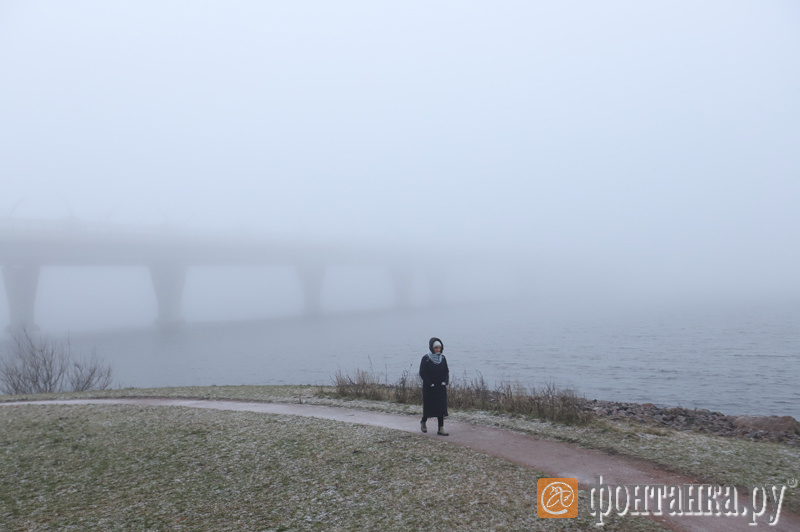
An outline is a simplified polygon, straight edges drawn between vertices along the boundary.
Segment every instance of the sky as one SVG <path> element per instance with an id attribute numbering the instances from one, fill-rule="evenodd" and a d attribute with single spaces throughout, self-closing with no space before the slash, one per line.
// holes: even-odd
<path id="1" fill-rule="evenodd" d="M 564 286 L 574 279 L 643 297 L 670 294 L 800 296 L 800 6 L 796 1 L 546 2 L 315 2 L 45 1 L 0 1 L 0 217 L 78 219 L 111 224 L 163 224 L 200 230 L 367 243 L 416 243 L 485 253 L 500 264 L 524 256 L 537 276 L 560 275 Z M 448 261 L 446 252 L 419 260 Z"/>

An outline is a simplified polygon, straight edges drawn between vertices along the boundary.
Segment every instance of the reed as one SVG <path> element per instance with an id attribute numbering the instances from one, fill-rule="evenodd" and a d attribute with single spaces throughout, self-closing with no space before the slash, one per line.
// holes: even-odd
<path id="1" fill-rule="evenodd" d="M 553 381 L 541 386 L 527 386 L 519 382 L 501 382 L 492 389 L 480 373 L 471 378 L 465 373 L 460 377 L 453 378 L 448 389 L 448 407 L 455 410 L 478 410 L 521 415 L 568 424 L 580 424 L 588 422 L 593 414 L 583 408 L 586 399 L 572 389 L 559 387 Z M 371 369 L 357 369 L 351 374 L 338 369 L 332 378 L 336 396 L 342 398 L 364 399 L 394 402 L 404 404 L 421 404 L 422 398 L 421 378 L 409 370 L 404 370 L 396 382 L 390 385 L 387 377 L 377 374 Z"/>

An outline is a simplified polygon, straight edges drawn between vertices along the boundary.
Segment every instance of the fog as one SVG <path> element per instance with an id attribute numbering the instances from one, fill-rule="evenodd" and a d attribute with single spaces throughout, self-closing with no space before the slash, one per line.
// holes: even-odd
<path id="1" fill-rule="evenodd" d="M 800 297 L 800 5 L 790 1 L 739 2 L 727 0 L 702 2 L 278 2 L 61 2 L 7 1 L 0 3 L 0 216 L 14 219 L 83 220 L 97 225 L 170 228 L 179 231 L 398 250 L 414 264 L 413 304 L 424 305 L 430 298 L 426 268 L 435 265 L 448 273 L 444 297 L 450 302 L 523 295 L 549 302 L 591 300 L 600 305 L 651 305 L 681 302 Z M 37 321 L 52 328 L 152 323 L 155 298 L 146 268 L 44 267 L 38 284 Z M 186 320 L 243 319 L 299 312 L 303 301 L 293 270 L 277 264 L 263 268 L 189 268 L 183 304 Z M 328 270 L 321 305 L 329 311 L 390 307 L 393 291 L 388 271 L 373 265 L 350 264 Z"/>

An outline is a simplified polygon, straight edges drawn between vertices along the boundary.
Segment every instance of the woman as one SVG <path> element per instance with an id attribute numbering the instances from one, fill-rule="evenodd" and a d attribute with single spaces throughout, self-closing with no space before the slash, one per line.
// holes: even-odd
<path id="1" fill-rule="evenodd" d="M 423 383 L 423 414 L 421 422 L 421 432 L 427 432 L 426 422 L 429 417 L 438 417 L 438 435 L 445 436 L 449 434 L 443 430 L 444 417 L 448 415 L 447 408 L 447 387 L 449 383 L 449 370 L 446 359 L 443 354 L 443 344 L 441 340 L 434 337 L 429 340 L 429 353 L 424 356 L 421 361 L 419 373 Z"/>

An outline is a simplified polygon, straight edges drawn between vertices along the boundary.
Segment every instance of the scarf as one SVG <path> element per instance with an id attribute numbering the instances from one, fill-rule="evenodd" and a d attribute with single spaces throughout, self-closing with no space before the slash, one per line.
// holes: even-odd
<path id="1" fill-rule="evenodd" d="M 442 353 L 428 353 L 428 356 L 434 364 L 440 364 L 442 360 Z"/>

